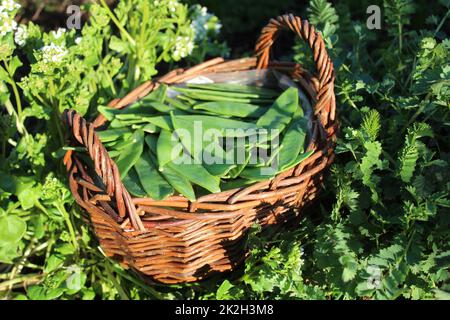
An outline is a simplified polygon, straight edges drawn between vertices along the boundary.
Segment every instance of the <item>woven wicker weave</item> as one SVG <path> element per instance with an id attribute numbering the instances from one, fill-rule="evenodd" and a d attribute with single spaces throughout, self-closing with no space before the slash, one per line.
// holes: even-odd
<path id="1" fill-rule="evenodd" d="M 173 196 L 163 201 L 156 201 L 149 198 L 132 198 L 121 182 L 116 164 L 112 161 L 94 130 L 106 123 L 106 119 L 100 116 L 92 123 L 88 123 L 74 111 L 65 111 L 63 118 L 70 130 L 72 146 L 85 146 L 92 162 L 73 151 L 68 151 L 64 159 L 68 173 L 70 188 L 78 204 L 88 212 L 103 251 L 108 255 L 154 280 L 165 283 L 177 283 L 200 280 L 213 273 L 231 270 L 245 259 L 244 242 L 247 231 L 257 220 L 263 227 L 272 226 L 274 230 L 289 222 L 296 221 L 302 208 L 314 199 L 320 189 L 324 169 L 332 162 L 337 123 L 335 117 L 334 74 L 333 65 L 327 54 L 323 39 L 308 22 L 292 15 L 285 15 L 272 20 L 263 29 L 257 43 L 255 57 L 228 61 L 216 58 L 186 70 L 177 69 L 152 82 L 146 82 L 125 97 L 111 102 L 110 107 L 123 108 L 148 94 L 162 83 L 172 84 L 182 82 L 205 73 L 271 68 L 288 75 L 302 86 L 312 102 L 314 110 L 312 135 L 307 150 L 314 150 L 312 156 L 294 168 L 280 174 L 271 180 L 260 182 L 250 186 L 203 196 L 192 203 L 182 196 Z M 283 30 L 290 30 L 306 42 L 312 50 L 317 73 L 313 74 L 304 70 L 297 63 L 269 62 L 269 52 L 278 34 Z"/>

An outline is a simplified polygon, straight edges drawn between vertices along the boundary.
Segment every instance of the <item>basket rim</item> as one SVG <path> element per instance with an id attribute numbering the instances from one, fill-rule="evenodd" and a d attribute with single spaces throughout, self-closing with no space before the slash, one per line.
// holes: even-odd
<path id="1" fill-rule="evenodd" d="M 304 166 L 316 160 L 324 153 L 327 148 L 327 142 L 332 138 L 318 135 L 316 128 L 315 140 L 313 134 L 305 151 L 313 150 L 313 154 L 307 159 L 293 168 L 283 171 L 272 178 L 260 181 L 244 186 L 202 196 L 192 202 L 182 195 L 177 195 L 169 197 L 163 200 L 155 200 L 148 197 L 131 197 L 134 205 L 171 208 L 172 209 L 163 210 L 165 215 L 171 216 L 180 220 L 203 220 L 216 219 L 227 211 L 230 216 L 238 215 L 248 207 L 253 207 L 261 200 L 255 200 L 249 203 L 248 201 L 238 199 L 256 190 L 269 187 L 274 182 L 279 181 L 293 174 L 299 166 Z M 144 97 L 149 93 L 158 88 L 159 84 L 168 82 L 160 82 L 159 79 L 151 83 L 150 89 L 144 96 L 141 92 L 136 100 L 120 107 L 124 108 Z M 212 206 L 222 205 L 218 211 L 200 215 L 194 211 L 200 209 L 207 209 Z M 294 70 L 302 67 L 297 63 L 284 63 L 276 62 L 276 66 L 283 68 L 289 67 Z M 230 60 L 226 62 L 237 62 L 256 61 L 254 57 Z M 303 84 L 299 83 L 308 95 L 312 92 L 316 93 L 315 89 L 312 84 L 306 89 Z M 315 128 L 321 127 L 320 121 L 313 115 L 311 120 Z M 99 128 L 109 122 L 105 121 L 98 125 L 101 114 L 94 121 Z M 147 229 L 159 225 L 158 223 L 144 223 Z M 136 230 L 132 229 L 123 231 L 132 237 Z M 307 174 L 302 177 L 293 177 L 299 182 L 311 175 Z M 314 97 L 309 96 L 313 109 L 315 104 Z M 319 150 L 318 146 L 321 142 L 325 142 L 325 147 Z M 200 71 L 200 73 L 190 74 L 191 78 L 205 73 Z M 111 104 L 113 107 L 117 105 L 117 100 L 113 100 Z M 180 76 L 186 73 L 180 72 L 176 76 Z M 175 82 L 170 82 L 167 84 L 175 84 Z"/>

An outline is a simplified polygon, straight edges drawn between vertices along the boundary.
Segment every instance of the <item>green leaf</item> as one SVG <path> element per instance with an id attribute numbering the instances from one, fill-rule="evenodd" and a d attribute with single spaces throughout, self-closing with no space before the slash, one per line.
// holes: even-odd
<path id="1" fill-rule="evenodd" d="M 229 295 L 229 291 L 233 286 L 228 280 L 224 280 L 220 286 L 217 290 L 216 295 L 216 299 L 221 300 L 223 300 L 229 298 L 228 293 Z"/>
<path id="2" fill-rule="evenodd" d="M 339 258 L 339 261 L 344 267 L 342 275 L 342 279 L 344 282 L 348 282 L 353 279 L 354 279 L 357 273 L 358 264 L 357 263 L 353 256 L 349 255 L 344 255 Z"/>
<path id="3" fill-rule="evenodd" d="M 399 165 L 400 176 L 403 182 L 410 182 L 414 172 L 418 158 L 419 158 L 419 154 L 416 144 L 412 145 L 408 145 L 403 148 L 400 155 L 399 160 L 400 164 Z"/>
<path id="4" fill-rule="evenodd" d="M 28 296 L 31 300 L 53 300 L 59 297 L 63 294 L 65 289 L 63 288 L 58 288 L 48 289 L 42 286 L 35 285 L 28 288 L 27 292 Z"/>
<path id="5" fill-rule="evenodd" d="M 23 65 L 18 56 L 14 56 L 11 60 L 9 70 L 10 68 L 11 75 L 14 75 L 17 69 L 18 68 Z"/>
<path id="6" fill-rule="evenodd" d="M 121 152 L 116 162 L 118 168 L 121 176 L 121 178 L 125 177 L 130 169 L 132 168 L 142 155 L 144 144 L 144 133 L 140 130 L 135 131 L 130 140 L 128 147 L 124 148 Z"/>
<path id="7" fill-rule="evenodd" d="M 284 92 L 280 95 L 269 109 L 258 119 L 257 124 L 258 127 L 263 127 L 269 129 L 274 129 L 279 130 L 279 132 L 283 131 L 286 126 L 288 125 L 292 118 L 292 117 L 299 106 L 298 99 L 298 89 L 291 87 Z"/>
<path id="8" fill-rule="evenodd" d="M 139 177 L 136 172 L 135 168 L 131 168 L 128 172 L 126 176 L 122 179 L 122 181 L 125 187 L 129 193 L 136 197 L 143 197 L 147 196 L 147 194 L 143 188 L 140 181 Z"/>
<path id="9" fill-rule="evenodd" d="M 232 102 L 224 102 L 219 101 L 217 102 L 209 102 L 197 104 L 194 105 L 194 110 L 203 110 L 211 112 L 220 115 L 239 117 L 245 118 L 250 117 L 255 118 L 259 117 L 266 112 L 266 108 L 260 107 L 256 105 L 251 104 L 247 104 Z"/>
<path id="10" fill-rule="evenodd" d="M 16 188 L 16 194 L 23 209 L 26 210 L 31 209 L 39 198 L 40 194 L 40 186 L 35 186 L 36 182 L 32 177 L 21 177 L 17 179 Z"/>
<path id="11" fill-rule="evenodd" d="M 135 169 L 140 179 L 140 183 L 147 194 L 152 198 L 156 200 L 161 200 L 173 194 L 174 190 L 170 185 L 161 175 L 157 168 L 157 164 L 153 162 L 152 156 L 149 151 L 145 151 L 140 159 L 136 162 Z"/>
<path id="12" fill-rule="evenodd" d="M 10 215 L 0 217 L 0 246 L 12 245 L 20 241 L 25 234 L 27 227 L 27 223 L 20 218 L 16 216 Z"/>
<path id="13" fill-rule="evenodd" d="M 187 178 L 180 174 L 171 167 L 171 163 L 168 163 L 161 172 L 163 176 L 175 190 L 184 196 L 191 201 L 195 201 L 196 198 L 195 193 L 190 182 Z"/>
<path id="14" fill-rule="evenodd" d="M 46 266 L 45 264 L 44 272 L 49 273 L 57 269 L 61 266 L 62 266 L 65 260 L 64 256 L 57 254 L 52 254 L 54 255 L 50 255 L 46 261 Z"/>
<path id="15" fill-rule="evenodd" d="M 114 35 L 113 35 L 110 40 L 109 47 L 112 50 L 116 51 L 120 53 L 129 53 L 130 51 L 130 45 L 127 41 L 123 41 L 123 40 Z"/>
<path id="16" fill-rule="evenodd" d="M 176 135 L 167 130 L 161 130 L 158 140 L 157 145 L 157 156 L 159 168 L 163 168 L 165 164 L 166 164 L 178 158 L 183 150 L 182 145 L 176 137 Z"/>
<path id="17" fill-rule="evenodd" d="M 177 172 L 180 176 L 184 177 L 191 182 L 200 186 L 213 193 L 220 192 L 220 179 L 212 175 L 200 164 L 196 164 L 192 158 L 188 157 L 184 157 L 185 160 L 181 159 L 180 163 L 176 163 L 172 162 L 167 164 L 169 168 Z M 165 168 L 161 171 L 164 172 Z"/>

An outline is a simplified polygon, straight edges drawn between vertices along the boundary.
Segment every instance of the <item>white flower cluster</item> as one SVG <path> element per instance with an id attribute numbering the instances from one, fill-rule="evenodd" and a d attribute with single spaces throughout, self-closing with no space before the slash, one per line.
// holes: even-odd
<path id="1" fill-rule="evenodd" d="M 43 54 L 42 58 L 45 63 L 51 62 L 56 63 L 61 61 L 65 55 L 67 55 L 68 51 L 63 46 L 59 46 L 55 45 L 53 42 L 49 45 L 47 45 L 41 48 L 41 50 Z"/>
<path id="2" fill-rule="evenodd" d="M 195 33 L 195 40 L 199 41 L 203 40 L 207 35 L 207 33 L 212 31 L 216 35 L 219 33 L 222 26 L 221 24 L 215 16 L 207 11 L 207 8 L 196 4 L 193 8 L 194 10 L 192 15 L 192 19 L 191 26 Z"/>
<path id="3" fill-rule="evenodd" d="M 10 12 L 20 8 L 21 7 L 19 4 L 12 0 L 4 0 L 1 2 L 0 9 L 0 13 L 3 12 L 8 11 Z"/>
<path id="4" fill-rule="evenodd" d="M 11 0 L 4 0 L 1 2 L 0 9 L 0 35 L 3 36 L 7 35 L 8 33 L 12 32 L 17 29 L 17 23 L 14 19 L 13 13 L 12 12 L 21 7 L 15 1 Z"/>
<path id="5" fill-rule="evenodd" d="M 174 12 L 175 12 L 177 8 L 179 5 L 179 3 L 175 0 L 169 0 L 168 5 L 169 11 Z"/>
<path id="6" fill-rule="evenodd" d="M 25 25 L 20 25 L 17 29 L 14 36 L 14 40 L 16 44 L 20 47 L 21 47 L 25 46 L 27 38 L 28 38 L 28 32 Z"/>
<path id="7" fill-rule="evenodd" d="M 51 32 L 53 36 L 55 39 L 59 39 L 66 31 L 66 29 L 64 28 L 58 28 L 58 30 L 57 31 L 53 31 Z"/>
<path id="8" fill-rule="evenodd" d="M 167 2 L 167 5 L 170 12 L 175 12 L 178 6 L 179 6 L 179 2 L 176 0 L 156 0 L 153 2 L 155 6 L 158 6 L 162 4 L 162 2 Z"/>
<path id="9" fill-rule="evenodd" d="M 194 44 L 191 38 L 187 36 L 183 37 L 177 37 L 176 40 L 175 48 L 173 52 L 173 59 L 178 60 L 187 56 L 191 53 L 194 47 Z"/>
<path id="10" fill-rule="evenodd" d="M 12 32 L 17 29 L 17 24 L 15 20 L 5 13 L 1 11 L 0 16 L 0 35 L 3 36 L 7 35 L 8 33 Z"/>

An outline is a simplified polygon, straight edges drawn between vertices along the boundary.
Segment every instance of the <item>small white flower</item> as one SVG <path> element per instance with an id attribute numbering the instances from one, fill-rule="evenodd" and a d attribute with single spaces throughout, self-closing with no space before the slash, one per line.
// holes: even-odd
<path id="1" fill-rule="evenodd" d="M 25 46 L 27 38 L 28 38 L 28 33 L 26 27 L 22 25 L 20 25 L 17 29 L 14 36 L 14 40 L 17 45 L 21 47 Z"/>
<path id="2" fill-rule="evenodd" d="M 59 29 L 55 32 L 56 31 L 52 31 L 52 35 L 53 35 L 55 39 L 59 39 L 66 31 L 66 29 L 64 28 L 57 28 Z"/>
<path id="3" fill-rule="evenodd" d="M 179 5 L 179 3 L 175 0 L 169 0 L 168 5 L 168 7 L 171 12 L 175 12 L 177 8 Z"/>
<path id="4" fill-rule="evenodd" d="M 19 4 L 12 0 L 4 0 L 1 2 L 0 11 L 1 13 L 3 10 L 8 11 L 12 11 L 21 7 Z"/>
<path id="5" fill-rule="evenodd" d="M 153 2 L 155 6 L 159 6 L 160 5 L 160 1 L 156 0 Z"/>
<path id="6" fill-rule="evenodd" d="M 174 58 L 177 59 L 183 58 L 189 55 L 192 51 L 194 47 L 194 43 L 190 37 L 186 36 L 187 37 L 177 37 L 175 47 L 173 54 Z"/>
<path id="7" fill-rule="evenodd" d="M 195 39 L 198 41 L 202 41 L 207 35 L 208 31 L 212 31 L 217 34 L 218 34 L 222 26 L 217 20 L 217 18 L 212 14 L 207 12 L 207 8 L 199 5 L 194 5 L 194 11 L 192 17 L 191 28 L 194 29 L 195 35 Z"/>
<path id="8" fill-rule="evenodd" d="M 81 43 L 82 39 L 82 37 L 78 37 L 75 39 L 75 43 L 78 45 Z"/>
<path id="9" fill-rule="evenodd" d="M 17 29 L 17 22 L 13 19 L 3 13 L 1 13 L 0 16 L 0 35 L 3 36 Z"/>
<path id="10" fill-rule="evenodd" d="M 60 62 L 63 58 L 68 52 L 64 47 L 55 45 L 53 42 L 50 45 L 44 46 L 41 50 L 43 54 L 42 58 L 45 63 L 52 62 L 57 63 L 55 62 Z"/>

